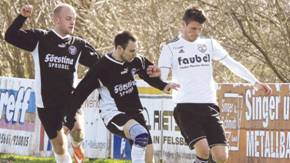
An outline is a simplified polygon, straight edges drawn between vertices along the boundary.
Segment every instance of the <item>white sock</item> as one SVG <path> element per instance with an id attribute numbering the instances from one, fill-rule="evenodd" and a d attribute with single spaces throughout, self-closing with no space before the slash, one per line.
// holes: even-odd
<path id="1" fill-rule="evenodd" d="M 56 161 L 56 163 L 72 163 L 72 161 L 71 157 L 68 152 L 65 152 L 65 154 L 61 155 L 54 153 Z"/>
<path id="2" fill-rule="evenodd" d="M 145 163 L 145 148 L 140 147 L 135 145 L 134 143 L 132 146 L 131 155 L 132 163 Z"/>

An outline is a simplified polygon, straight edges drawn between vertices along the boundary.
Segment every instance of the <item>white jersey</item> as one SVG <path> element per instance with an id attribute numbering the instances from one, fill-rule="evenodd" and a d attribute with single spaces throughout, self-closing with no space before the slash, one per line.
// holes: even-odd
<path id="1" fill-rule="evenodd" d="M 190 42 L 186 40 L 179 36 L 174 40 L 164 45 L 158 63 L 160 68 L 167 68 L 172 69 L 172 81 L 180 85 L 180 88 L 176 91 L 174 90 L 172 94 L 173 101 L 176 103 L 216 103 L 216 86 L 215 82 L 213 78 L 213 71 L 212 60 L 221 60 L 227 57 L 228 55 L 227 51 L 214 39 L 202 38 L 197 38 L 194 42 Z"/>

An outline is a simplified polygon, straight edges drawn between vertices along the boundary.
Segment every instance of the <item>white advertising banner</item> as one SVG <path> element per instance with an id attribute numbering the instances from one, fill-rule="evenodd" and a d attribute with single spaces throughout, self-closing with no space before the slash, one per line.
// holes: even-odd
<path id="1" fill-rule="evenodd" d="M 175 106 L 170 97 L 162 96 L 142 95 L 141 100 L 143 105 L 148 111 L 148 117 L 146 112 L 143 114 L 149 123 L 153 144 L 154 145 L 155 159 L 157 161 L 162 160 L 163 162 L 170 163 L 181 162 L 185 163 L 188 162 L 192 162 L 194 155 L 193 151 L 191 151 L 186 143 L 179 130 L 173 116 L 173 110 Z"/>
<path id="2" fill-rule="evenodd" d="M 84 103 L 82 106 L 82 109 L 84 113 L 85 119 L 85 138 L 84 143 L 85 153 L 87 157 L 92 158 L 106 158 L 109 154 L 109 145 L 108 141 L 109 133 L 99 115 L 98 98 L 99 97 L 97 91 L 94 91 L 88 98 Z"/>
<path id="3" fill-rule="evenodd" d="M 30 155 L 35 154 L 35 133 L 34 135 L 35 127 L 35 113 L 36 109 L 35 104 L 35 94 L 33 90 L 33 80 L 22 79 L 12 78 L 5 78 L 1 77 L 0 80 L 0 153 L 12 153 L 22 155 Z"/>
<path id="4" fill-rule="evenodd" d="M 142 104 L 147 110 L 144 113 L 145 118 L 149 124 L 151 134 L 154 147 L 154 151 L 155 161 L 162 161 L 168 163 L 177 163 L 175 162 L 192 163 L 194 156 L 194 151 L 190 150 L 184 139 L 181 134 L 179 129 L 174 119 L 173 112 L 175 105 L 171 99 L 171 96 L 166 95 L 161 93 L 155 89 L 149 87 L 146 83 L 142 81 L 138 81 L 138 85 Z"/>
<path id="5" fill-rule="evenodd" d="M 52 156 L 52 146 L 41 124 L 37 114 L 35 103 L 34 80 L 13 78 L 7 78 L 1 77 L 0 80 L 0 153 L 12 153 L 22 155 Z M 95 90 L 88 98 L 83 105 L 82 108 L 84 114 L 85 136 L 84 145 L 86 156 L 89 158 L 104 158 L 108 157 L 109 145 L 108 140 L 109 134 L 98 114 L 98 94 Z M 68 147 L 71 147 L 70 142 Z"/>
<path id="6" fill-rule="evenodd" d="M 107 158 L 109 154 L 108 152 L 109 150 L 108 136 L 109 134 L 102 121 L 98 113 L 99 112 L 98 103 L 98 95 L 97 91 L 94 91 L 87 99 L 83 104 L 81 108 L 84 118 L 84 120 L 85 138 L 83 142 L 83 146 L 85 151 L 85 154 L 87 158 Z M 44 127 L 39 126 L 39 128 L 37 128 L 38 134 L 40 138 L 39 141 L 39 147 L 40 155 L 43 156 L 52 156 L 52 146 L 43 128 Z M 68 145 L 70 153 L 73 153 L 72 147 L 70 142 L 71 142 L 70 138 L 72 137 L 68 136 Z"/>
<path id="7" fill-rule="evenodd" d="M 289 125 L 290 119 L 290 84 L 270 84 L 273 92 L 270 96 L 266 96 L 262 92 L 258 92 L 249 85 L 245 84 L 220 84 L 217 91 L 218 99 L 218 103 L 221 109 L 221 118 L 224 122 L 224 126 L 230 146 L 230 156 L 228 162 L 243 163 L 247 162 L 280 163 L 288 163 L 290 156 L 290 129 Z M 0 78 L 0 153 L 11 153 L 21 155 L 52 156 L 51 145 L 37 117 L 35 103 L 35 94 L 33 88 L 33 80 L 13 78 Z M 154 148 L 155 162 L 177 163 L 175 162 L 191 163 L 194 157 L 195 152 L 190 150 L 181 134 L 173 116 L 173 112 L 175 105 L 172 101 L 170 96 L 164 94 L 141 81 L 137 81 L 139 92 L 143 106 L 147 108 L 144 114 L 151 132 Z M 107 158 L 110 156 L 117 159 L 130 159 L 130 144 L 116 136 L 111 137 L 102 120 L 99 116 L 98 99 L 98 94 L 95 90 L 88 98 L 82 106 L 82 110 L 84 113 L 85 136 L 84 145 L 86 157 L 91 158 Z"/>

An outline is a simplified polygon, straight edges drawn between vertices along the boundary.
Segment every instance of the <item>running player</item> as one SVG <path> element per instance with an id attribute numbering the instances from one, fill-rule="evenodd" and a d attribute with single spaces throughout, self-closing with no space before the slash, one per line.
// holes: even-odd
<path id="1" fill-rule="evenodd" d="M 61 4 L 56 6 L 53 12 L 53 21 L 54 25 L 51 30 L 33 29 L 23 30 L 22 27 L 27 18 L 31 16 L 33 8 L 31 5 L 26 5 L 21 8 L 21 12 L 7 30 L 5 34 L 5 40 L 15 46 L 22 49 L 32 52 L 35 65 L 36 103 L 39 117 L 44 128 L 48 136 L 52 143 L 53 149 L 57 163 L 71 163 L 72 161 L 67 149 L 66 141 L 67 139 L 62 129 L 63 125 L 64 117 L 67 113 L 64 106 L 70 97 L 77 74 L 77 70 L 78 62 L 88 67 L 92 67 L 96 63 L 99 58 L 99 56 L 94 49 L 85 40 L 69 35 L 73 33 L 76 17 L 75 9 L 71 5 L 65 4 Z M 84 155 L 81 143 L 84 138 L 83 124 L 81 123 L 83 120 L 82 115 L 77 114 L 77 121 L 73 126 L 70 134 L 72 138 L 72 144 L 74 151 L 74 157 L 77 162 L 84 162 Z"/>
<path id="2" fill-rule="evenodd" d="M 161 70 L 161 76 L 162 80 L 166 80 L 171 69 L 172 72 L 172 80 L 181 86 L 180 88 L 172 94 L 173 101 L 177 104 L 174 110 L 174 117 L 180 129 L 183 136 L 191 149 L 195 148 L 196 156 L 194 163 L 207 163 L 210 151 L 215 162 L 222 163 L 228 159 L 228 148 L 222 123 L 219 114 L 220 110 L 216 103 L 216 94 L 215 83 L 213 77 L 213 70 L 212 61 L 218 61 L 226 66 L 237 75 L 254 85 L 258 89 L 264 90 L 268 94 L 272 93 L 269 86 L 258 81 L 246 68 L 229 56 L 227 52 L 216 40 L 208 38 L 203 38 L 199 36 L 203 28 L 206 18 L 202 10 L 195 7 L 191 7 L 185 11 L 182 21 L 182 25 L 181 34 L 177 37 L 163 46 L 160 56 L 158 65 Z"/>
<path id="3" fill-rule="evenodd" d="M 173 83 L 165 83 L 160 80 L 160 71 L 154 67 L 152 63 L 144 57 L 139 55 L 136 56 L 137 49 L 136 38 L 130 33 L 125 31 L 116 35 L 114 41 L 114 48 L 113 52 L 106 55 L 91 69 L 77 87 L 73 94 L 74 96 L 70 108 L 75 108 L 75 110 L 79 109 L 83 102 L 94 89 L 98 88 L 100 96 L 100 115 L 108 130 L 113 133 L 119 135 L 132 141 L 132 151 L 131 155 L 133 163 L 145 163 L 145 147 L 152 149 L 151 152 L 153 151 L 152 140 L 143 115 L 142 114 L 143 107 L 140 100 L 139 95 L 134 77 L 134 75 L 138 75 L 142 79 L 154 87 L 164 91 L 165 93 L 169 93 L 170 89 L 175 89 L 179 86 Z M 152 153 L 146 159 L 147 163 L 152 162 Z M 71 121 L 74 117 L 74 113 L 71 114 L 70 119 Z M 101 85 L 99 88 L 99 82 L 100 81 Z"/>

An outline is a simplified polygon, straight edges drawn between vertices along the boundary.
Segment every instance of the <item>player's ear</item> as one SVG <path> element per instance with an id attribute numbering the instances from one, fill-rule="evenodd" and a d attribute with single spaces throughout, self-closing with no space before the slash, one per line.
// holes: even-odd
<path id="1" fill-rule="evenodd" d="M 52 20 L 54 25 L 58 24 L 58 16 L 53 14 L 52 16 Z"/>
<path id="2" fill-rule="evenodd" d="M 184 20 L 183 22 L 182 20 L 181 25 L 183 28 L 187 26 L 187 24 Z"/>
<path id="3" fill-rule="evenodd" d="M 118 45 L 116 49 L 116 50 L 121 51 L 125 49 L 122 47 L 122 46 Z"/>

